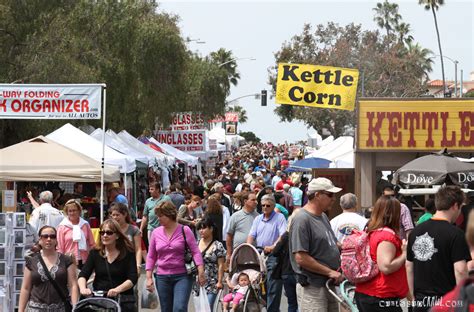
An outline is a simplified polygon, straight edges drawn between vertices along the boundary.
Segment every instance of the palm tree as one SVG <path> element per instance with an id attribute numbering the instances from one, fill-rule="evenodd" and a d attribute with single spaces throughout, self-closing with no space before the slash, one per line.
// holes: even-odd
<path id="1" fill-rule="evenodd" d="M 228 51 L 222 48 L 215 52 L 211 52 L 210 55 L 211 60 L 224 71 L 227 77 L 227 81 L 223 84 L 227 94 L 227 96 L 230 92 L 230 85 L 237 86 L 240 75 L 237 71 L 237 65 L 236 58 L 232 55 L 232 51 Z"/>
<path id="2" fill-rule="evenodd" d="M 418 43 L 412 44 L 414 43 L 408 43 L 407 57 L 413 59 L 418 67 L 423 71 L 424 78 L 428 79 L 428 75 L 432 70 L 433 58 L 429 55 L 433 54 L 431 50 L 424 48 Z"/>
<path id="3" fill-rule="evenodd" d="M 433 14 L 438 41 L 439 51 L 441 62 L 442 71 L 443 89 L 443 94 L 446 93 L 446 84 L 445 80 L 444 63 L 442 51 L 441 44 L 440 36 L 438 26 L 436 12 L 439 8 L 439 6 L 444 5 L 444 0 L 419 0 L 419 4 L 424 5 L 425 10 L 431 10 Z"/>
<path id="4" fill-rule="evenodd" d="M 382 3 L 377 3 L 376 7 L 374 8 L 375 14 L 374 20 L 380 28 L 385 29 L 388 37 L 392 30 L 393 31 L 398 22 L 401 18 L 401 16 L 398 12 L 398 4 L 388 2 L 388 0 L 386 0 Z"/>
<path id="5" fill-rule="evenodd" d="M 412 43 L 413 39 L 414 39 L 412 35 L 409 35 L 410 29 L 410 24 L 402 22 L 396 25 L 395 26 L 395 30 L 398 34 L 398 39 L 400 44 L 401 43 L 408 45 Z"/>

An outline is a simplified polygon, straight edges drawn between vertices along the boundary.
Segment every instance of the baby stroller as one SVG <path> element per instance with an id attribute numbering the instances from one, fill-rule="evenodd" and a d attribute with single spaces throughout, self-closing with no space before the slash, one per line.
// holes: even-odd
<path id="1" fill-rule="evenodd" d="M 347 310 L 353 312 L 359 312 L 354 298 L 355 292 L 355 286 L 351 284 L 348 280 L 344 280 L 337 288 L 336 286 L 336 291 L 333 291 L 332 286 L 334 282 L 332 279 L 326 280 L 326 287 L 328 291 L 339 303 L 342 306 Z"/>
<path id="2" fill-rule="evenodd" d="M 249 276 L 250 282 L 249 288 L 239 306 L 237 311 L 242 312 L 266 311 L 265 304 L 265 300 L 262 298 L 264 290 L 262 286 L 261 286 L 265 280 L 266 268 L 263 258 L 255 247 L 250 244 L 245 243 L 238 246 L 234 251 L 230 261 L 229 272 L 229 281 L 232 286 L 237 285 L 237 280 L 232 278 L 235 273 L 245 273 Z M 219 293 L 216 300 L 213 311 L 218 312 L 223 312 L 224 310 L 222 300 L 225 294 L 229 292 L 227 285 Z"/>
<path id="3" fill-rule="evenodd" d="M 77 303 L 72 312 L 93 312 L 97 311 L 104 312 L 121 312 L 120 306 L 118 302 L 112 299 L 103 297 L 90 297 L 81 300 Z"/>

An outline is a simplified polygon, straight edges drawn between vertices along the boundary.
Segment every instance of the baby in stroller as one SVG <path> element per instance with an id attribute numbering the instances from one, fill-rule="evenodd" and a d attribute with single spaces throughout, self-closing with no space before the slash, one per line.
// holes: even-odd
<path id="1" fill-rule="evenodd" d="M 249 277 L 246 273 L 242 272 L 243 273 L 235 273 L 238 274 L 238 285 L 234 286 L 235 287 L 230 287 L 232 291 L 228 294 L 224 296 L 223 300 L 224 310 L 227 311 L 228 309 L 229 304 L 232 300 L 232 311 L 236 311 L 238 306 L 240 302 L 244 297 L 249 287 L 250 282 L 250 278 Z M 230 284 L 229 282 L 229 286 L 231 286 Z"/>

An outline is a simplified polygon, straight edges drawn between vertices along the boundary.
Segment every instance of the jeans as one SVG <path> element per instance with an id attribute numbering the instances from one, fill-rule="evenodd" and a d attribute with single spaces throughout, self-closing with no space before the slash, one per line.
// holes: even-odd
<path id="1" fill-rule="evenodd" d="M 288 304 L 288 312 L 297 312 L 298 310 L 298 306 L 296 290 L 296 279 L 294 274 L 290 275 L 282 275 L 283 284 L 287 298 Z"/>
<path id="2" fill-rule="evenodd" d="M 217 294 L 211 293 L 207 293 L 208 301 L 210 305 L 211 311 L 213 311 L 213 307 L 216 299 L 217 298 Z"/>
<path id="3" fill-rule="evenodd" d="M 161 307 L 161 311 L 166 312 L 184 312 L 188 311 L 188 305 L 192 286 L 193 278 L 185 273 L 181 274 L 155 275 L 156 285 Z"/>
<path id="4" fill-rule="evenodd" d="M 279 312 L 280 303 L 281 301 L 283 282 L 282 280 L 276 280 L 271 278 L 272 272 L 277 263 L 278 258 L 274 257 L 275 256 L 269 255 L 266 262 L 267 270 L 267 312 Z"/>

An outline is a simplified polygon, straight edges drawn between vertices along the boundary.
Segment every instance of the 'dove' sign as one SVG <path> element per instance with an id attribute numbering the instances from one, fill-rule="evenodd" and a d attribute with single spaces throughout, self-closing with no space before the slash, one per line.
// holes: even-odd
<path id="1" fill-rule="evenodd" d="M 314 65 L 279 63 L 278 72 L 276 94 L 276 102 L 280 104 L 299 105 L 326 108 L 330 108 L 348 110 L 354 110 L 357 88 L 359 74 L 358 70 L 351 69 Z"/>

